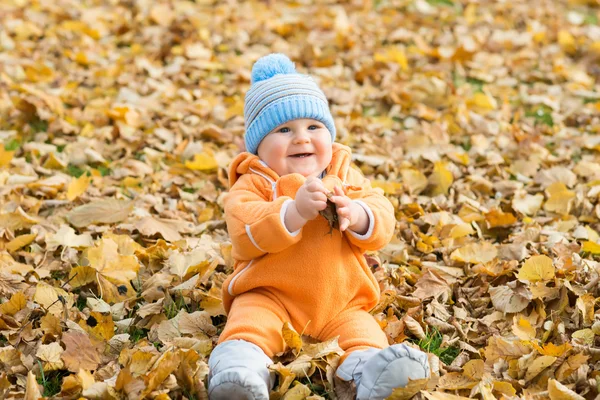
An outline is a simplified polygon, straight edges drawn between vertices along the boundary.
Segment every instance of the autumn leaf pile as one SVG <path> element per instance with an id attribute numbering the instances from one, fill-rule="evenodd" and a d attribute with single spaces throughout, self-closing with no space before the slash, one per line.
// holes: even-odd
<path id="1" fill-rule="evenodd" d="M 270 52 L 288 53 L 301 71 L 313 74 L 329 98 L 340 142 L 353 148 L 355 165 L 394 202 L 397 220 L 396 238 L 382 251 L 367 256 L 382 289 L 382 301 L 372 312 L 393 344 L 407 340 L 429 352 L 433 376 L 394 393 L 392 398 L 451 399 L 594 399 L 600 392 L 600 288 L 600 3 L 596 0 L 491 1 L 447 0 L 280 1 L 6 0 L 0 2 L 0 237 L 0 397 L 12 399 L 48 397 L 104 399 L 171 398 L 206 399 L 207 359 L 226 321 L 220 295 L 222 282 L 232 270 L 231 248 L 223 217 L 222 198 L 227 189 L 227 165 L 243 147 L 243 102 L 253 61 Z M 281 330 L 290 348 L 272 367 L 278 377 L 272 399 L 337 398 L 351 398 L 352 387 L 335 381 L 334 371 L 342 352 L 335 340 L 317 344 L 285 325 Z"/>

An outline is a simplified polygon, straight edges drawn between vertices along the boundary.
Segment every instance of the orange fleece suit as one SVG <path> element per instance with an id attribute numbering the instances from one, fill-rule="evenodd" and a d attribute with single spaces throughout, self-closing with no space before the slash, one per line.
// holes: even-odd
<path id="1" fill-rule="evenodd" d="M 358 171 L 350 167 L 351 151 L 349 147 L 334 143 L 332 160 L 322 181 L 330 192 L 334 186 L 342 187 L 347 196 L 361 205 L 369 216 L 369 230 L 363 235 L 335 230 L 331 234 L 328 222 L 320 215 L 295 232 L 289 232 L 283 222 L 286 209 L 306 179 L 298 173 L 279 176 L 255 155 L 243 152 L 231 163 L 229 179 L 231 188 L 224 200 L 225 218 L 233 247 L 232 254 L 235 261 L 235 270 L 223 284 L 223 302 L 229 318 L 218 342 L 240 339 L 256 344 L 270 357 L 286 349 L 282 336 L 282 325 L 289 321 L 296 330 L 322 341 L 339 335 L 339 346 L 346 351 L 344 358 L 352 351 L 388 347 L 387 338 L 376 321 L 368 312 L 379 302 L 379 287 L 363 256 L 364 251 L 381 249 L 391 240 L 395 226 L 393 205 Z"/>

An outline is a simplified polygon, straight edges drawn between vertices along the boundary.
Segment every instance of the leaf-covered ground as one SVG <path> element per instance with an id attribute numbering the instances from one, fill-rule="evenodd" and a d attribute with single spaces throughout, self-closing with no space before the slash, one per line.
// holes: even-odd
<path id="1" fill-rule="evenodd" d="M 382 302 L 373 312 L 392 343 L 410 341 L 430 352 L 433 378 L 410 386 L 420 399 L 456 399 L 460 396 L 484 399 L 595 399 L 600 388 L 600 262 L 600 26 L 599 0 L 490 1 L 426 0 L 285 1 L 3 0 L 0 7 L 0 221 L 0 398 L 33 399 L 40 397 L 108 399 L 167 398 L 206 399 L 207 359 L 226 321 L 220 298 L 221 284 L 232 269 L 231 248 L 223 219 L 222 196 L 227 190 L 227 164 L 243 147 L 243 102 L 253 61 L 270 52 L 288 53 L 300 70 L 317 76 L 331 103 L 340 142 L 353 147 L 355 164 L 387 194 L 396 207 L 397 236 L 383 251 L 368 257 L 382 288 Z M 291 349 L 273 367 L 279 377 L 272 399 L 335 398 L 332 373 L 341 353 L 335 341 L 315 344 L 286 327 L 282 330 Z M 338 398 L 349 398 L 352 388 L 337 384 Z M 396 399 L 411 397 L 408 389 L 393 394 Z"/>

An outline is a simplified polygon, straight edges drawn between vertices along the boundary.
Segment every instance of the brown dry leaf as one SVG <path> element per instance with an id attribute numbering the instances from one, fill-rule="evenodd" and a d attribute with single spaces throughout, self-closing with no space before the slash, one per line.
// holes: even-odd
<path id="1" fill-rule="evenodd" d="M 180 235 L 175 226 L 174 226 L 167 221 L 148 216 L 139 221 L 135 223 L 135 227 L 139 232 L 145 236 L 152 236 L 156 234 L 160 234 L 164 239 L 170 242 L 174 242 L 182 239 L 181 235 Z"/>
<path id="2" fill-rule="evenodd" d="M 191 314 L 183 313 L 179 316 L 179 331 L 183 334 L 190 334 L 195 336 L 200 333 L 209 337 L 215 335 L 217 331 L 213 324 L 209 314 L 205 311 L 197 311 Z"/>
<path id="3" fill-rule="evenodd" d="M 472 379 L 466 376 L 461 373 L 455 372 L 449 372 L 441 377 L 438 382 L 438 387 L 442 389 L 453 390 L 466 389 L 470 389 L 474 387 L 478 384 L 478 381 Z"/>
<path id="4" fill-rule="evenodd" d="M 491 297 L 492 303 L 497 310 L 507 313 L 513 313 L 523 311 L 528 305 L 532 298 L 531 293 L 526 288 L 520 287 L 515 289 L 513 284 L 513 287 L 509 286 L 489 287 L 488 291 Z"/>
<path id="5" fill-rule="evenodd" d="M 413 296 L 422 300 L 431 297 L 437 298 L 440 295 L 445 293 L 449 295 L 451 293 L 451 289 L 448 283 L 431 270 L 429 270 L 421 276 L 415 285 L 417 289 L 413 292 Z"/>
<path id="6" fill-rule="evenodd" d="M 421 394 L 428 400 L 466 400 L 470 398 L 442 392 L 437 392 L 421 391 Z"/>
<path id="7" fill-rule="evenodd" d="M 548 393 L 550 400 L 584 400 L 584 397 L 579 395 L 578 394 L 559 382 L 555 379 L 548 379 Z"/>
<path id="8" fill-rule="evenodd" d="M 62 339 L 66 347 L 65 351 L 62 353 L 61 357 L 67 369 L 73 372 L 78 372 L 80 368 L 86 370 L 95 370 L 98 366 L 100 362 L 100 354 L 95 346 L 93 346 L 87 334 L 76 331 L 73 331 L 63 334 Z"/>
<path id="9" fill-rule="evenodd" d="M 344 352 L 341 348 L 338 343 L 338 336 L 322 342 L 312 343 L 303 340 L 302 350 L 304 354 L 308 355 L 314 359 L 316 359 L 330 355 L 342 356 Z"/>
<path id="10" fill-rule="evenodd" d="M 142 397 L 146 396 L 154 390 L 161 384 L 162 384 L 171 373 L 177 369 L 182 358 L 180 352 L 167 351 L 159 358 L 155 364 L 153 369 L 143 378 L 146 385 L 145 389 L 142 393 Z"/>
<path id="11" fill-rule="evenodd" d="M 518 341 L 509 341 L 499 337 L 492 337 L 488 340 L 488 344 L 484 351 L 486 364 L 493 364 L 498 358 L 507 360 L 519 358 L 520 357 L 531 352 L 531 348 L 529 346 Z"/>
<path id="12" fill-rule="evenodd" d="M 386 400 L 408 400 L 410 399 L 422 390 L 426 388 L 428 383 L 429 379 L 410 380 L 410 378 L 408 383 L 405 387 L 401 387 L 394 389 L 391 395 L 386 398 Z"/>
<path id="13" fill-rule="evenodd" d="M 101 200 L 96 200 L 92 202 L 75 208 L 66 215 L 68 222 L 72 225 L 78 228 L 82 228 L 92 224 L 102 223 L 109 224 L 119 222 L 126 219 L 133 207 L 133 202 L 111 199 L 103 199 Z"/>

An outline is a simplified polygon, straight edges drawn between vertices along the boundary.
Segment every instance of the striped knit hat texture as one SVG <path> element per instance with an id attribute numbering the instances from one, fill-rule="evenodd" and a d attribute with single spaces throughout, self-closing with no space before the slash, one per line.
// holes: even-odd
<path id="1" fill-rule="evenodd" d="M 332 143 L 335 139 L 336 133 L 333 119 L 329 109 L 327 98 L 315 82 L 310 76 L 297 73 L 293 62 L 283 54 L 274 53 L 263 57 L 256 61 L 252 69 L 251 78 L 251 86 L 245 97 L 244 113 L 246 130 L 245 137 L 246 150 L 251 153 L 256 154 L 259 145 L 266 135 L 278 126 L 291 120 L 305 118 L 318 120 L 324 124 L 331 134 Z"/>

